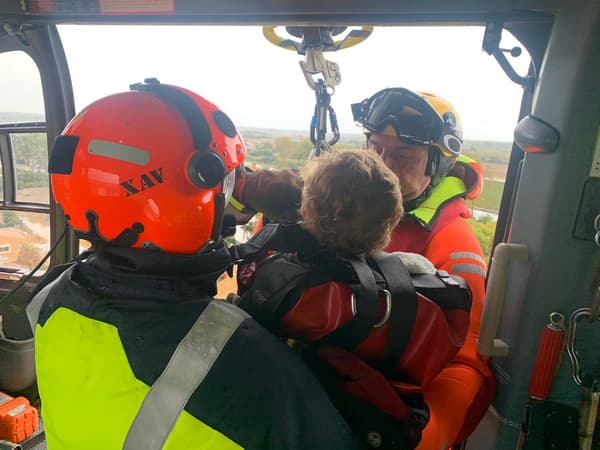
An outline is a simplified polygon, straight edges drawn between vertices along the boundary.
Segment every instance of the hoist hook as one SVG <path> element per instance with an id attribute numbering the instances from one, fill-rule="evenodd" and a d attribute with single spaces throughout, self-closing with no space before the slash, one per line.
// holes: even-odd
<path id="1" fill-rule="evenodd" d="M 335 88 L 341 81 L 341 75 L 338 64 L 332 61 L 326 60 L 323 53 L 323 50 L 315 48 L 310 48 L 306 50 L 305 61 L 299 61 L 304 76 L 310 88 L 316 91 L 317 89 L 317 85 L 313 77 L 313 75 L 321 74 L 326 87 L 331 88 L 331 94 L 335 93 Z"/>
<path id="2" fill-rule="evenodd" d="M 340 135 L 336 115 L 331 103 L 331 97 L 335 92 L 335 87 L 341 83 L 341 73 L 337 63 L 325 59 L 324 51 L 335 51 L 356 45 L 368 38 L 373 30 L 373 26 L 365 26 L 360 29 L 352 30 L 339 40 L 334 40 L 334 36 L 342 35 L 347 27 L 343 26 L 333 27 L 290 26 L 284 28 L 291 36 L 301 39 L 301 41 L 283 38 L 276 33 L 274 26 L 264 26 L 263 31 L 264 36 L 273 44 L 288 50 L 292 50 L 305 57 L 303 61 L 299 62 L 303 74 L 309 87 L 315 92 L 316 100 L 314 112 L 310 126 L 310 139 L 314 147 L 309 157 L 312 158 L 330 150 L 332 145 L 338 142 Z M 328 124 L 328 118 L 331 125 L 332 138 L 327 140 Z"/>

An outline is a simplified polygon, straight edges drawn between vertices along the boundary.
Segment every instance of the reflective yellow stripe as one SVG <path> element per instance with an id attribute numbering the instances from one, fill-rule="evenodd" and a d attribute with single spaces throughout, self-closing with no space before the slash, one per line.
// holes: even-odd
<path id="1" fill-rule="evenodd" d="M 485 278 L 486 276 L 486 272 L 481 266 L 474 264 L 464 263 L 459 264 L 453 264 L 451 269 L 453 274 L 459 275 L 465 273 L 480 275 Z"/>
<path id="2" fill-rule="evenodd" d="M 241 213 L 248 214 L 254 214 L 257 212 L 251 208 L 248 207 L 232 196 L 230 200 L 230 205 L 236 210 Z"/>
<path id="3" fill-rule="evenodd" d="M 455 252 L 450 254 L 451 259 L 472 259 L 482 263 L 486 268 L 487 266 L 486 262 L 483 257 L 476 253 L 472 252 Z"/>
<path id="4" fill-rule="evenodd" d="M 112 325 L 88 318 L 66 308 L 58 308 L 43 326 L 37 325 L 35 337 L 36 349 L 36 368 L 40 394 L 43 404 L 42 412 L 49 449 L 62 450 L 101 450 L 122 448 L 127 433 L 150 387 L 135 377 L 120 340 L 118 329 Z M 241 446 L 183 410 L 164 447 L 165 450 L 196 449 L 209 450 L 240 450 Z"/>
<path id="5" fill-rule="evenodd" d="M 206 377 L 238 326 L 249 316 L 244 312 L 224 302 L 210 302 L 185 337 L 181 340 L 164 370 L 147 395 L 128 433 L 123 450 L 132 450 L 143 449 L 147 450 L 162 449 L 177 419 L 191 396 Z"/>

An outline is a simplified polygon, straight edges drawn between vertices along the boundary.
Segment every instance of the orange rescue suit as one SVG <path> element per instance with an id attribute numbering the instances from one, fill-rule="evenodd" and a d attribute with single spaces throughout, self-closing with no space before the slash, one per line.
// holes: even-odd
<path id="1" fill-rule="evenodd" d="M 417 450 L 437 450 L 449 447 L 464 440 L 469 436 L 480 421 L 495 395 L 496 381 L 485 359 L 477 353 L 477 340 L 485 294 L 486 263 L 480 245 L 466 220 L 471 216 L 463 197 L 480 191 L 482 182 L 480 170 L 476 163 L 463 157 L 467 163 L 456 163 L 467 175 L 459 177 L 468 182 L 468 186 L 462 194 L 433 205 L 427 201 L 407 216 L 394 232 L 386 251 L 402 251 L 418 253 L 426 257 L 438 268 L 465 279 L 472 293 L 469 331 L 464 345 L 451 362 L 424 390 L 424 398 L 430 409 L 430 419 Z M 422 220 L 434 209 L 433 220 Z M 420 217 L 422 206 L 430 210 Z M 435 190 L 443 187 L 444 180 Z"/>

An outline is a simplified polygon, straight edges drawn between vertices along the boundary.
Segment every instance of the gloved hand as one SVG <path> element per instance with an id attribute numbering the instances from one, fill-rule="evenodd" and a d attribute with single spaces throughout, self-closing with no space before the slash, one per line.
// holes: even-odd
<path id="1" fill-rule="evenodd" d="M 233 198 L 245 206 L 245 213 L 251 216 L 253 212 L 260 212 L 273 221 L 283 223 L 297 222 L 300 218 L 299 211 L 303 183 L 297 170 L 278 170 L 260 169 L 253 172 L 243 168 L 236 171 L 236 183 L 234 189 Z"/>
<path id="2" fill-rule="evenodd" d="M 408 420 L 411 416 L 412 410 L 400 397 L 382 373 L 370 366 L 356 355 L 340 348 L 324 346 L 318 350 L 317 356 L 336 372 L 339 377 L 342 388 L 348 393 L 369 403 L 387 414 L 400 420 Z"/>

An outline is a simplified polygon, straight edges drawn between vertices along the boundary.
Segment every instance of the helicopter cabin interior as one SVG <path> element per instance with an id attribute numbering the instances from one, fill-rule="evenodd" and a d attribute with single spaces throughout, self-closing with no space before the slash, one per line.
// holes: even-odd
<path id="1" fill-rule="evenodd" d="M 477 46 L 505 79 L 521 91 L 520 103 L 513 113 L 514 133 L 510 144 L 490 251 L 486 301 L 479 338 L 479 352 L 489 356 L 498 384 L 496 397 L 482 422 L 463 446 L 468 449 L 600 449 L 600 426 L 596 426 L 595 438 L 582 445 L 578 438 L 582 396 L 600 391 L 600 55 L 600 2 L 585 0 L 469 0 L 443 1 L 375 0 L 222 1 L 198 0 L 2 0 L 0 7 L 0 183 L 0 391 L 36 399 L 33 340 L 24 310 L 31 293 L 46 271 L 80 253 L 80 242 L 69 230 L 52 197 L 48 184 L 47 155 L 54 139 L 83 105 L 76 105 L 73 85 L 78 81 L 62 39 L 70 32 L 79 37 L 94 27 L 149 26 L 160 36 L 160 26 L 261 28 L 269 42 L 290 53 L 317 55 L 303 64 L 313 64 L 329 87 L 340 83 L 338 70 L 320 53 L 306 52 L 307 38 L 325 30 L 331 38 L 330 48 L 321 48 L 327 58 L 335 52 L 368 41 L 380 28 L 479 27 Z M 558 348 L 558 369 L 542 374 L 534 368 L 542 331 L 560 333 L 565 348 Z M 24 101 L 36 95 L 42 110 L 10 115 L 9 93 Z M 35 68 L 37 85 L 31 85 L 6 56 L 17 54 Z M 182 69 L 207 42 L 180 42 L 173 44 L 189 50 Z M 523 49 L 530 59 L 525 72 L 514 67 L 513 58 Z M 530 391 L 535 383 L 552 383 L 549 393 L 540 400 Z M 479 67 L 459 67 L 439 69 L 432 75 L 443 79 L 446 70 L 478 73 Z M 401 50 L 415 43 L 399 41 L 392 43 L 401 60 Z M 506 32 L 518 43 L 514 48 L 503 48 Z M 404 70 L 419 73 L 419 65 L 404 60 Z M 438 52 L 446 54 L 458 51 L 437 41 Z M 369 60 L 359 78 L 378 68 Z M 305 80 L 314 90 L 314 79 L 303 65 Z M 266 65 L 292 65 L 291 61 L 270 60 Z M 234 70 L 241 83 L 248 66 Z M 486 103 L 487 92 L 477 92 L 480 103 Z M 118 79 L 124 88 L 135 79 Z M 269 71 L 261 67 L 263 79 L 269 80 Z M 102 40 L 102 28 L 95 38 Z M 122 58 L 111 53 L 107 58 Z"/>

